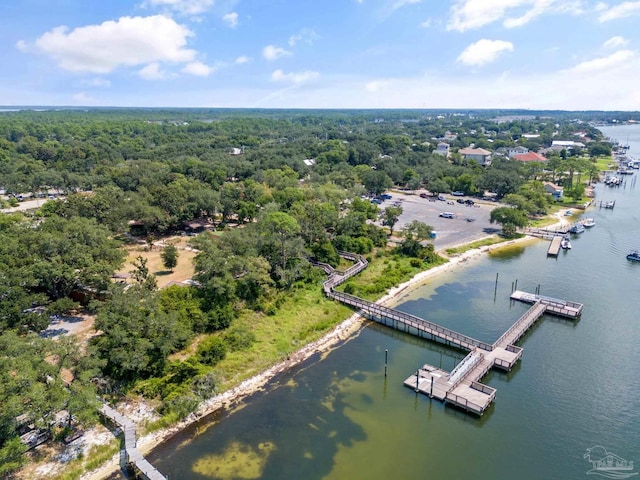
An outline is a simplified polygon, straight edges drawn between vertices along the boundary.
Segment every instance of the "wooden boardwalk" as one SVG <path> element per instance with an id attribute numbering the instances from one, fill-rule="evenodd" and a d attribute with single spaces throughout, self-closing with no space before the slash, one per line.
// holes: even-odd
<path id="1" fill-rule="evenodd" d="M 121 451 L 121 467 L 124 468 L 127 464 L 131 464 L 137 471 L 138 476 L 147 480 L 166 480 L 168 479 L 157 470 L 144 458 L 137 448 L 136 443 L 136 432 L 134 423 L 130 420 L 106 404 L 103 404 L 99 411 L 101 413 L 122 429 L 124 436 L 124 447 Z"/>
<path id="2" fill-rule="evenodd" d="M 562 237 L 558 236 L 554 236 L 549 246 L 547 253 L 548 256 L 557 256 L 559 253 L 561 247 Z"/>
<path id="3" fill-rule="evenodd" d="M 492 344 L 488 344 L 415 316 L 373 303 L 355 296 L 335 291 L 334 288 L 365 268 L 368 264 L 361 256 L 342 252 L 341 255 L 354 261 L 354 265 L 344 272 L 337 272 L 330 265 L 318 264 L 329 274 L 329 278 L 324 284 L 325 294 L 329 297 L 357 308 L 363 316 L 396 329 L 468 350 L 469 354 L 450 372 L 425 364 L 404 381 L 404 385 L 429 396 L 476 414 L 480 415 L 488 408 L 495 398 L 496 390 L 479 382 L 486 373 L 494 367 L 509 371 L 521 357 L 523 349 L 515 344 L 528 329 L 544 314 L 548 313 L 574 319 L 580 316 L 583 308 L 581 304 L 515 290 L 511 295 L 511 299 L 533 304 L 501 337 Z"/>

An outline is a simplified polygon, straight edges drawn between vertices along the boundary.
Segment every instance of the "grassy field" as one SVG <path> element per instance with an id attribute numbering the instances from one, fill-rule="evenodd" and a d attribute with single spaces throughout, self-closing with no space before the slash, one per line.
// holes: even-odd
<path id="1" fill-rule="evenodd" d="M 172 281 L 179 282 L 189 279 L 193 276 L 194 270 L 192 260 L 195 257 L 196 253 L 190 250 L 185 250 L 187 243 L 187 237 L 172 237 L 163 240 L 167 243 L 171 242 L 175 244 L 179 252 L 178 263 L 173 271 L 169 271 L 164 268 L 161 256 L 163 247 L 155 246 L 150 251 L 147 245 L 130 245 L 126 247 L 127 255 L 124 266 L 118 273 L 128 274 L 134 269 L 133 263 L 139 256 L 147 260 L 147 266 L 150 272 L 155 275 L 157 279 L 158 287 L 162 288 Z"/>

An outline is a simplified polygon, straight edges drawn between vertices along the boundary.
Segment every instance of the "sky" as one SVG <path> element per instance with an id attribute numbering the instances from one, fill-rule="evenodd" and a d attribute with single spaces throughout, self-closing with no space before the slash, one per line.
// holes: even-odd
<path id="1" fill-rule="evenodd" d="M 0 105 L 277 108 L 505 108 L 580 110 L 640 110 L 640 1 L 537 0 L 0 0 Z"/>

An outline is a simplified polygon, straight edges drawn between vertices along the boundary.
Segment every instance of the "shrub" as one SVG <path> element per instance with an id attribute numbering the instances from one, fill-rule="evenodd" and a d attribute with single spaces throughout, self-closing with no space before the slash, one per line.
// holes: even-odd
<path id="1" fill-rule="evenodd" d="M 255 342 L 256 338 L 254 333 L 246 327 L 242 326 L 243 327 L 238 326 L 231 329 L 224 334 L 224 339 L 231 351 L 240 351 L 249 349 Z"/>
<path id="2" fill-rule="evenodd" d="M 203 364 L 212 366 L 216 364 L 221 360 L 225 358 L 227 351 L 227 347 L 223 339 L 217 336 L 213 336 L 205 340 L 198 346 L 197 353 L 198 360 Z"/>

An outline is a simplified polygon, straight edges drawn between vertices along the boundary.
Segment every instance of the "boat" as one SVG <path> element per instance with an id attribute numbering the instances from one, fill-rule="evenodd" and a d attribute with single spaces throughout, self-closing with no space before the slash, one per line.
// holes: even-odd
<path id="1" fill-rule="evenodd" d="M 583 233 L 585 231 L 585 227 L 580 223 L 577 223 L 569 229 L 569 232 L 575 234 Z"/>
<path id="2" fill-rule="evenodd" d="M 572 211 L 571 210 L 567 210 L 565 213 L 565 216 L 570 216 L 572 215 Z"/>
<path id="3" fill-rule="evenodd" d="M 572 248 L 572 246 L 569 237 L 565 235 L 562 239 L 560 244 L 561 248 L 565 249 L 567 250 Z"/>
<path id="4" fill-rule="evenodd" d="M 631 252 L 625 257 L 629 260 L 636 261 L 640 262 L 640 252 L 634 250 L 634 251 Z"/>
<path id="5" fill-rule="evenodd" d="M 586 228 L 590 228 L 594 226 L 595 226 L 595 219 L 591 218 L 586 218 L 581 221 L 582 225 Z"/>

